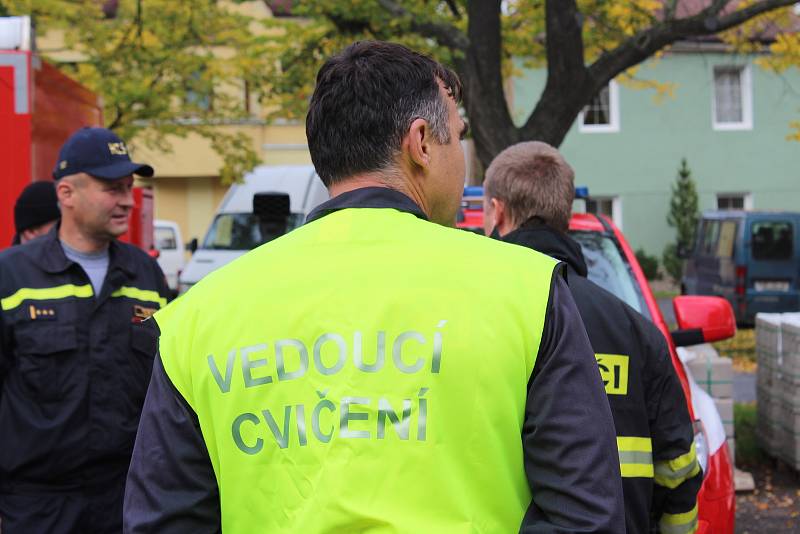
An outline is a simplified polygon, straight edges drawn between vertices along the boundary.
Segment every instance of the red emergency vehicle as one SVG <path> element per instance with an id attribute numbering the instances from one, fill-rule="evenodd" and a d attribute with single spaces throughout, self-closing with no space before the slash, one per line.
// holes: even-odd
<path id="1" fill-rule="evenodd" d="M 33 48 L 33 32 L 29 17 L 0 17 L 0 163 L 0 228 L 0 250 L 10 245 L 14 234 L 13 206 L 22 189 L 32 181 L 50 180 L 60 147 L 73 132 L 84 126 L 102 126 L 103 117 L 101 99 L 91 91 L 62 73 L 55 67 L 40 58 Z M 150 188 L 136 188 L 134 192 L 135 205 L 129 231 L 122 239 L 149 251 L 153 242 L 153 196 Z"/>

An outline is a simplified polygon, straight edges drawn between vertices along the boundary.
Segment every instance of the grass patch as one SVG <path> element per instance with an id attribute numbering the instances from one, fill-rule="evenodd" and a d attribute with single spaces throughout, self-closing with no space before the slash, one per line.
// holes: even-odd
<path id="1" fill-rule="evenodd" d="M 653 290 L 653 294 L 656 299 L 672 299 L 680 295 L 680 291 L 666 290 Z"/>
<path id="2" fill-rule="evenodd" d="M 735 452 L 736 456 L 735 461 L 736 465 L 752 465 L 766 462 L 768 458 L 764 452 L 759 447 L 757 436 L 757 415 L 756 402 L 750 403 L 734 403 L 734 412 L 735 440 L 736 441 Z"/>
<path id="3" fill-rule="evenodd" d="M 746 329 L 737 329 L 736 335 L 730 339 L 714 343 L 713 345 L 720 355 L 732 358 L 735 370 L 742 372 L 755 372 L 757 365 L 757 360 L 755 348 L 755 330 L 751 328 Z"/>

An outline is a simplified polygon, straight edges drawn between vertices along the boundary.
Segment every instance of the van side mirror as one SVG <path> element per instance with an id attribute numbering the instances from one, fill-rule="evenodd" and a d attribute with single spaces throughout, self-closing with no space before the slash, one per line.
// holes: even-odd
<path id="1" fill-rule="evenodd" d="M 194 254 L 198 248 L 198 240 L 195 236 L 195 238 L 192 238 L 186 245 L 186 249 L 191 252 L 190 253 Z"/>
<path id="2" fill-rule="evenodd" d="M 678 296 L 673 299 L 673 306 L 678 326 L 678 330 L 671 332 L 671 336 L 676 346 L 686 346 L 723 340 L 733 337 L 736 332 L 735 318 L 730 304 L 725 298 L 709 296 Z"/>
<path id="3" fill-rule="evenodd" d="M 290 213 L 290 197 L 287 193 L 277 192 L 257 192 L 253 198 L 253 212 L 258 219 L 262 242 L 266 242 L 283 235 L 287 232 L 288 226 L 288 220 Z"/>

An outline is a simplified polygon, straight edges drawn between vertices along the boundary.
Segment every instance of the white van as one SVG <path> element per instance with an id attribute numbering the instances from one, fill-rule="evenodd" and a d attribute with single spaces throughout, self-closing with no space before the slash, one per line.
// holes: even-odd
<path id="1" fill-rule="evenodd" d="M 163 272 L 167 280 L 168 285 L 173 294 L 177 294 L 179 277 L 185 265 L 185 252 L 184 245 L 180 229 L 177 223 L 173 221 L 163 220 L 154 220 L 153 224 L 154 230 L 154 247 L 158 252 L 157 261 Z"/>
<path id="2" fill-rule="evenodd" d="M 223 199 L 203 240 L 199 243 L 192 257 L 180 277 L 180 293 L 184 292 L 206 275 L 279 235 L 262 235 L 269 233 L 263 223 L 263 218 L 254 212 L 254 202 L 260 197 L 271 197 L 278 202 L 266 202 L 267 208 L 285 203 L 283 207 L 288 214 L 279 234 L 287 232 L 303 224 L 308 213 L 315 207 L 329 198 L 328 192 L 312 166 L 259 166 L 245 176 L 242 183 L 232 185 Z"/>

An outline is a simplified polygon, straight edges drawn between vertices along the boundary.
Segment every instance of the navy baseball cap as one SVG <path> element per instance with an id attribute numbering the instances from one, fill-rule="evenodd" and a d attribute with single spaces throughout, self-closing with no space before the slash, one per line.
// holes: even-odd
<path id="1" fill-rule="evenodd" d="M 53 172 L 53 178 L 57 180 L 65 176 L 83 172 L 100 179 L 115 180 L 134 174 L 150 178 L 154 173 L 153 168 L 149 165 L 132 162 L 129 156 L 127 146 L 118 136 L 108 129 L 84 127 L 73 134 L 64 144 L 61 148 L 56 166 Z"/>

